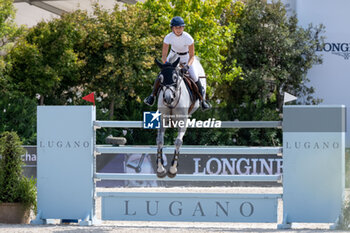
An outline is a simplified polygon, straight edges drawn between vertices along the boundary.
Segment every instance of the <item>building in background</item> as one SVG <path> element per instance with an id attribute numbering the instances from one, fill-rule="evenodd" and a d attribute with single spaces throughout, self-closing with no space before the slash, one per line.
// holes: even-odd
<path id="1" fill-rule="evenodd" d="M 16 14 L 16 23 L 20 25 L 28 25 L 26 26 L 31 27 L 43 20 L 48 21 L 54 18 L 58 18 L 61 14 L 79 9 L 86 10 L 91 13 L 93 9 L 93 3 L 97 2 L 105 9 L 112 10 L 116 4 L 123 8 L 124 3 L 131 4 L 136 3 L 136 0 L 123 0 L 119 1 L 115 0 L 49 0 L 45 1 L 41 0 L 14 0 L 14 5 L 17 11 Z"/>

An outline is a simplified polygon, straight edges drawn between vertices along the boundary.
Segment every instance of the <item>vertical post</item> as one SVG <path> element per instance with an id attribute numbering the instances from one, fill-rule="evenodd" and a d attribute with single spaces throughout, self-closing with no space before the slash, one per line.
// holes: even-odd
<path id="1" fill-rule="evenodd" d="M 93 147 L 94 149 L 94 136 L 93 121 L 95 121 L 95 107 L 91 106 L 38 106 L 37 111 L 37 151 L 38 155 L 37 162 L 38 213 L 37 220 L 32 221 L 33 224 L 41 224 L 45 223 L 47 219 L 81 219 L 84 224 L 92 224 L 94 212 L 93 188 L 94 184 L 93 180 L 94 170 L 93 166 L 94 162 Z"/>
<path id="2" fill-rule="evenodd" d="M 332 106 L 285 106 L 283 110 L 283 194 L 284 224 L 280 228 L 288 227 L 293 222 L 335 223 L 341 214 L 345 181 L 345 124 L 346 118 L 345 114 L 346 110 L 345 106 Z"/>

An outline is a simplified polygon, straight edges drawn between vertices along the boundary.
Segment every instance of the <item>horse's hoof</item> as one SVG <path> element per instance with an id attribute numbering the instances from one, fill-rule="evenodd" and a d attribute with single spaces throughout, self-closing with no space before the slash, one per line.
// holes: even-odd
<path id="1" fill-rule="evenodd" d="M 161 172 L 157 172 L 157 177 L 160 178 L 164 178 L 167 174 L 165 170 Z"/>
<path id="2" fill-rule="evenodd" d="M 167 175 L 169 178 L 174 178 L 176 175 L 176 173 L 172 173 L 169 171 L 168 170 Z"/>

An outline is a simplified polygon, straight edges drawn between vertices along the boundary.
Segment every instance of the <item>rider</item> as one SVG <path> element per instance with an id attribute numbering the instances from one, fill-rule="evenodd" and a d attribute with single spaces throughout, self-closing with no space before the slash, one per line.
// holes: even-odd
<path id="1" fill-rule="evenodd" d="M 162 50 L 162 62 L 165 63 L 172 57 L 176 54 L 180 57 L 180 63 L 184 64 L 183 73 L 189 72 L 190 76 L 194 81 L 203 97 L 203 100 L 201 104 L 202 110 L 206 110 L 210 108 L 210 106 L 205 99 L 205 91 L 199 79 L 198 74 L 193 65 L 192 65 L 195 58 L 194 53 L 194 41 L 191 35 L 184 31 L 184 27 L 185 25 L 184 21 L 181 17 L 177 16 L 171 20 L 170 26 L 173 31 L 164 38 Z M 160 85 L 160 81 L 158 77 L 154 84 L 153 90 L 151 95 L 147 97 L 144 101 L 146 104 L 151 106 L 154 104 L 155 96 L 157 95 Z M 170 52 L 168 56 L 169 45 L 171 45 Z"/>

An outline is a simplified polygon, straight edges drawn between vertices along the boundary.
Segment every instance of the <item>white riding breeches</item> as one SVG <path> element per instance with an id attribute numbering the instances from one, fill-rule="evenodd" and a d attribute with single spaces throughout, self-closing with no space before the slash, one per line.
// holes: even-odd
<path id="1" fill-rule="evenodd" d="M 171 51 L 170 52 L 167 58 L 167 61 L 173 63 L 179 56 L 180 58 L 180 63 L 184 65 L 187 65 L 189 59 L 189 55 L 188 53 L 185 55 L 178 55 L 178 54 Z M 189 65 L 189 71 L 190 77 L 194 80 L 192 81 L 197 82 L 199 78 L 198 73 L 192 64 L 190 67 Z"/>
<path id="2" fill-rule="evenodd" d="M 190 67 L 189 65 L 189 71 L 190 77 L 195 81 L 193 82 L 197 82 L 199 78 L 198 75 L 197 71 L 196 70 L 192 64 Z"/>

